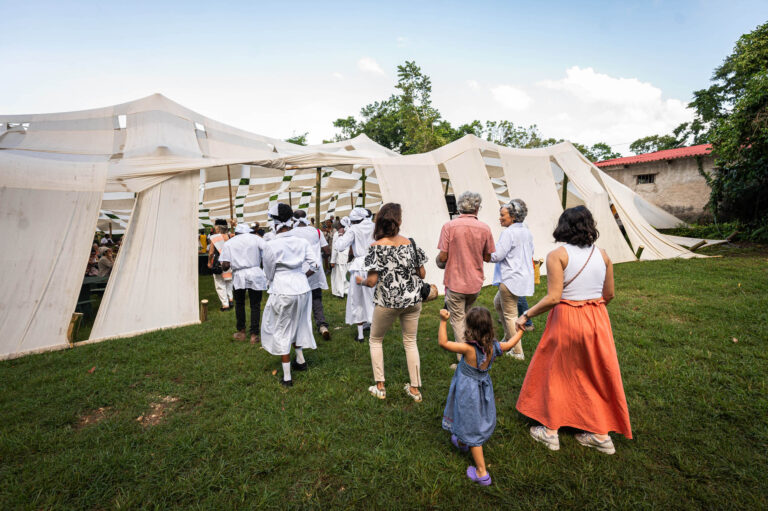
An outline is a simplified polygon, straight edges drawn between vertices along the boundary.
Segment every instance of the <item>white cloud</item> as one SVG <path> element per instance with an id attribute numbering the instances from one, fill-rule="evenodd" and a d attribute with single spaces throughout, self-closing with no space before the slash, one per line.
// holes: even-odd
<path id="1" fill-rule="evenodd" d="M 343 74 L 342 74 L 338 72 L 334 72 L 333 74 L 332 72 L 332 76 L 337 79 L 341 80 L 344 78 Z"/>
<path id="2" fill-rule="evenodd" d="M 532 103 L 532 99 L 524 90 L 508 85 L 500 85 L 491 89 L 491 92 L 495 100 L 500 103 L 505 107 L 511 110 L 519 111 L 526 110 Z"/>
<path id="3" fill-rule="evenodd" d="M 364 72 L 367 72 L 376 74 L 385 75 L 384 71 L 382 69 L 378 63 L 373 59 L 369 57 L 364 57 L 359 60 L 357 64 L 359 69 Z"/>
<path id="4" fill-rule="evenodd" d="M 467 80 L 466 83 L 468 87 L 474 90 L 478 90 L 479 88 L 479 83 L 475 80 Z"/>
<path id="5" fill-rule="evenodd" d="M 408 38 L 403 36 L 399 36 L 396 40 L 397 44 L 397 47 L 402 47 L 400 48 L 407 46 L 409 42 Z"/>

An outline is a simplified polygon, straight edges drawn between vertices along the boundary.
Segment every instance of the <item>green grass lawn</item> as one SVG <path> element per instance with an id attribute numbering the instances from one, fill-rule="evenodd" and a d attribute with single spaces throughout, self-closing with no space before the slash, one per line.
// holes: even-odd
<path id="1" fill-rule="evenodd" d="M 617 452 L 611 457 L 580 447 L 568 432 L 561 433 L 561 451 L 551 452 L 527 436 L 529 421 L 513 408 L 528 365 L 544 326 L 545 317 L 535 318 L 536 331 L 523 337 L 526 361 L 499 359 L 492 371 L 498 410 L 498 427 L 484 450 L 494 484 L 486 489 L 469 482 L 463 474 L 472 458 L 454 451 L 440 421 L 455 357 L 436 345 L 438 301 L 424 305 L 419 334 L 424 402 L 415 403 L 401 390 L 408 377 L 402 344 L 394 328 L 384 341 L 388 396 L 383 402 L 366 393 L 372 379 L 368 346 L 351 341 L 352 328 L 342 325 L 344 301 L 328 295 L 324 304 L 335 335 L 331 342 L 318 339 L 318 350 L 306 352 L 310 371 L 294 374 L 294 387 L 286 390 L 278 384 L 279 360 L 257 347 L 233 342 L 234 312 L 221 313 L 214 306 L 208 323 L 13 360 L 0 363 L 0 509 L 111 509 L 360 508 L 383 509 L 446 508 L 651 508 L 768 509 L 768 345 L 768 251 L 764 247 L 738 248 L 727 246 L 708 249 L 725 257 L 621 264 L 616 267 L 616 298 L 609 306 L 635 439 L 614 436 Z M 201 297 L 217 303 L 211 277 L 200 277 Z M 163 417 L 148 425 L 153 404 L 169 397 Z M 491 308 L 494 288 L 483 290 L 479 303 Z M 541 298 L 546 286 L 541 284 L 534 299 Z"/>

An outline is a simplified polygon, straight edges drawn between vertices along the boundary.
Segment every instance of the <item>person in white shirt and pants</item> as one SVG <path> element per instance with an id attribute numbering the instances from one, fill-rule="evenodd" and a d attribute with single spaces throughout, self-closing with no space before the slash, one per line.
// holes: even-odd
<path id="1" fill-rule="evenodd" d="M 342 251 L 351 247 L 354 258 L 349 267 L 350 276 L 349 292 L 347 300 L 345 320 L 347 324 L 357 325 L 356 341 L 364 342 L 364 324 L 372 321 L 374 306 L 373 300 L 374 288 L 366 287 L 356 283 L 355 277 L 359 275 L 364 279 L 368 277 L 364 261 L 369 248 L 374 241 L 373 236 L 374 224 L 370 219 L 366 210 L 358 207 L 353 209 L 349 216 L 350 225 L 345 232 L 337 241 L 338 250 Z"/>
<path id="2" fill-rule="evenodd" d="M 331 275 L 331 289 L 333 295 L 343 298 L 347 293 L 350 285 L 346 278 L 346 275 L 348 271 L 349 263 L 348 249 L 338 250 L 338 239 L 345 233 L 345 228 L 341 223 L 337 223 L 335 231 L 333 235 L 330 264 L 332 268 Z M 341 220 L 348 222 L 348 217 Z"/>

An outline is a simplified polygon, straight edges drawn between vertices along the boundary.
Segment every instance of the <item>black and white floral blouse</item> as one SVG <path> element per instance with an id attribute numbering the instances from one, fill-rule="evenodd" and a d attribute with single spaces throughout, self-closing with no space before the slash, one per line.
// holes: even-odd
<path id="1" fill-rule="evenodd" d="M 414 264 L 414 249 L 411 244 L 397 246 L 373 245 L 369 248 L 365 260 L 365 267 L 370 271 L 378 272 L 378 281 L 374 294 L 374 304 L 384 307 L 401 309 L 412 306 L 421 302 L 420 290 L 422 281 L 415 272 L 414 267 L 417 269 L 426 263 L 427 258 L 425 252 L 417 247 L 418 261 Z"/>

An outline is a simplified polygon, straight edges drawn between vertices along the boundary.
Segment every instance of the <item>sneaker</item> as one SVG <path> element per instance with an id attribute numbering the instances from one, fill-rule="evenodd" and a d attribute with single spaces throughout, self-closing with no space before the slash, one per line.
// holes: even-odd
<path id="1" fill-rule="evenodd" d="M 384 389 L 380 389 L 376 386 L 378 385 L 373 385 L 368 388 L 369 393 L 375 397 L 382 400 L 386 398 L 386 390 Z"/>
<path id="2" fill-rule="evenodd" d="M 551 436 L 547 434 L 544 426 L 538 425 L 540 426 L 534 426 L 530 428 L 530 434 L 532 438 L 538 442 L 545 444 L 550 450 L 557 451 L 560 447 L 559 442 L 559 438 L 557 434 Z"/>
<path id="3" fill-rule="evenodd" d="M 514 353 L 513 351 L 509 351 L 504 355 L 513 358 L 517 360 L 525 360 L 524 353 Z"/>
<path id="4" fill-rule="evenodd" d="M 615 454 L 615 447 L 610 437 L 602 441 L 598 440 L 593 433 L 587 432 L 574 434 L 576 441 L 583 446 L 593 448 L 603 453 L 610 455 Z"/>
<path id="5" fill-rule="evenodd" d="M 411 389 L 411 385 L 407 383 L 406 383 L 404 387 L 404 389 L 407 395 L 412 398 L 415 402 L 421 402 L 422 400 L 422 396 L 420 392 L 416 393 L 418 394 L 413 394 L 410 389 Z"/>
<path id="6" fill-rule="evenodd" d="M 476 467 L 472 466 L 469 466 L 466 471 L 466 474 L 469 479 L 483 486 L 488 486 L 492 484 L 491 478 L 489 473 L 482 477 L 479 477 L 476 472 Z"/>
<path id="7" fill-rule="evenodd" d="M 238 341 L 244 341 L 246 340 L 246 336 L 245 332 L 235 332 L 237 333 L 233 334 L 233 340 Z"/>
<path id="8" fill-rule="evenodd" d="M 329 340 L 331 339 L 331 335 L 329 330 L 327 326 L 324 325 L 320 326 L 319 331 L 324 340 Z"/>
<path id="9" fill-rule="evenodd" d="M 301 371 L 306 371 L 308 366 L 306 361 L 303 363 L 298 363 L 295 358 L 291 361 L 291 368 L 292 370 Z"/>

